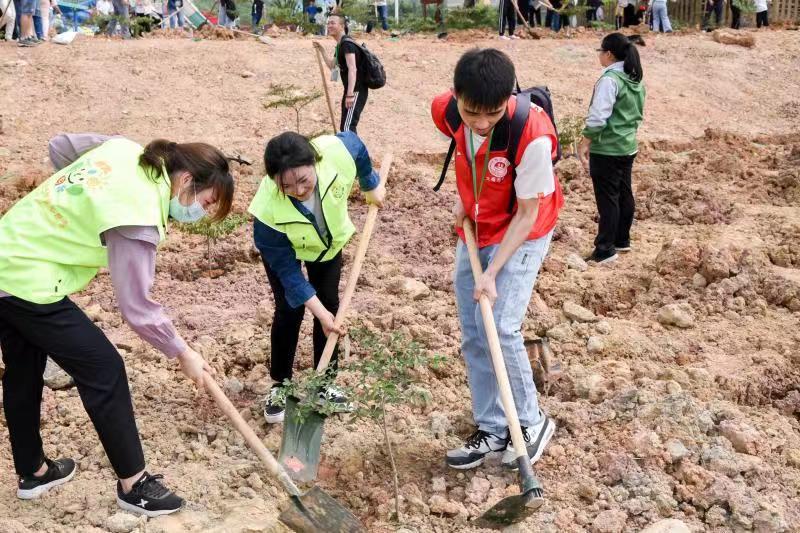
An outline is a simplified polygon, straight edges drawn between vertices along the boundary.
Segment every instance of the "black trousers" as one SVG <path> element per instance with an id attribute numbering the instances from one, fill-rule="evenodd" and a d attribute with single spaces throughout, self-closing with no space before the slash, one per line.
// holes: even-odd
<path id="1" fill-rule="evenodd" d="M 703 29 L 710 29 L 710 18 L 712 13 L 714 14 L 715 22 L 715 26 L 719 26 L 722 18 L 724 5 L 722 0 L 714 0 L 713 3 L 706 3 L 706 7 L 705 12 L 703 17 L 702 26 Z"/>
<path id="2" fill-rule="evenodd" d="M 345 104 L 346 102 L 346 86 L 342 97 L 341 104 L 341 112 L 340 131 L 351 131 L 357 134 L 357 126 L 362 112 L 366 104 L 368 97 L 368 89 L 365 87 L 356 87 L 354 91 L 355 100 L 353 106 L 348 109 Z"/>
<path id="3" fill-rule="evenodd" d="M 769 26 L 768 17 L 768 10 L 756 13 L 756 18 L 757 28 L 761 28 L 763 24 L 763 26 L 767 27 Z"/>
<path id="4" fill-rule="evenodd" d="M 271 349 L 270 372 L 271 378 L 279 383 L 292 377 L 294 360 L 301 326 L 305 312 L 305 305 L 293 309 L 287 302 L 283 285 L 275 273 L 264 260 L 265 269 L 275 299 L 275 311 L 271 331 Z M 318 297 L 327 310 L 335 315 L 339 306 L 338 288 L 342 270 L 342 256 L 340 252 L 336 257 L 327 262 L 305 263 L 309 281 L 316 291 Z M 327 338 L 318 319 L 314 318 L 313 331 L 314 367 L 316 367 L 322 355 Z M 328 368 L 334 373 L 338 365 L 338 345 L 333 354 Z"/>
<path id="5" fill-rule="evenodd" d="M 507 27 L 509 36 L 513 36 L 516 28 L 517 15 L 512 3 L 511 0 L 500 0 L 500 20 L 499 35 L 503 35 Z"/>
<path id="6" fill-rule="evenodd" d="M 18 475 L 25 476 L 33 473 L 42 465 L 44 454 L 40 432 L 40 415 L 43 385 L 43 373 L 48 355 L 74 379 L 81 399 L 118 478 L 127 478 L 144 469 L 145 461 L 135 421 L 124 362 L 114 346 L 97 326 L 68 298 L 52 304 L 34 304 L 15 297 L 2 297 L 0 301 L 0 344 L 2 348 L 5 373 L 2 379 L 4 411 L 9 432 L 14 463 Z"/>
<path id="7" fill-rule="evenodd" d="M 595 242 L 595 250 L 604 254 L 615 252 L 616 247 L 630 246 L 630 229 L 634 218 L 635 204 L 631 180 L 633 164 L 636 154 L 629 156 L 610 156 L 595 154 L 590 154 L 590 171 L 599 215 L 598 232 Z"/>
<path id="8" fill-rule="evenodd" d="M 730 4 L 731 14 L 731 29 L 740 29 L 740 25 L 741 11 L 738 7 L 734 5 L 732 0 Z"/>

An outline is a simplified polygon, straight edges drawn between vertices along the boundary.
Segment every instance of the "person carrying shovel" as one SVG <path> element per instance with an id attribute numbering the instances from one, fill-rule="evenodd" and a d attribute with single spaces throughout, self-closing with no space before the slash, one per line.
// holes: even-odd
<path id="1" fill-rule="evenodd" d="M 156 246 L 165 238 L 168 217 L 181 222 L 194 222 L 212 211 L 214 219 L 222 219 L 230 212 L 235 186 L 225 154 L 205 143 L 176 143 L 160 139 L 143 146 L 123 138 L 110 139 L 95 146 L 83 139 L 63 138 L 57 147 L 51 141 L 51 157 L 56 167 L 65 166 L 20 200 L 0 220 L 0 341 L 5 369 L 3 379 L 3 403 L 18 482 L 17 497 L 32 500 L 75 476 L 76 464 L 72 459 L 50 459 L 45 453 L 39 430 L 44 371 L 48 355 L 73 378 L 82 401 L 117 477 L 117 503 L 123 510 L 152 517 L 179 511 L 184 501 L 161 483 L 162 476 L 148 474 L 133 409 L 124 362 L 114 345 L 69 297 L 87 286 L 102 267 L 108 267 L 119 310 L 133 330 L 170 358 L 177 360 L 183 373 L 202 388 L 206 372 L 214 373 L 198 353 L 191 349 L 177 332 L 161 306 L 148 298 L 155 274 Z"/>
<path id="2" fill-rule="evenodd" d="M 265 402 L 264 412 L 267 423 L 282 423 L 285 412 L 278 393 L 285 380 L 291 379 L 300 329 L 306 308 L 314 315 L 313 340 L 315 369 L 319 363 L 329 333 L 345 333 L 334 322 L 339 303 L 338 290 L 342 267 L 342 250 L 356 230 L 348 215 L 348 197 L 356 176 L 367 202 L 381 206 L 386 191 L 373 169 L 367 148 L 356 134 L 346 131 L 335 135 L 326 135 L 310 140 L 295 132 L 285 132 L 271 139 L 266 145 L 264 160 L 267 175 L 263 180 L 248 210 L 254 217 L 254 241 L 261 254 L 267 277 L 275 298 L 275 308 L 271 331 L 270 375 L 274 384 Z M 329 400 L 347 409 L 347 400 L 339 390 L 330 384 L 321 394 Z M 337 357 L 335 351 L 328 371 L 335 372 Z M 305 264 L 307 277 L 302 274 L 301 262 Z"/>
<path id="3" fill-rule="evenodd" d="M 540 267 L 547 253 L 558 216 L 564 200 L 552 166 L 558 147 L 554 126 L 542 108 L 532 104 L 524 124 L 514 160 L 509 159 L 512 120 L 519 100 L 512 95 L 515 85 L 515 68 L 509 57 L 499 50 L 474 48 L 462 55 L 455 68 L 453 89 L 434 98 L 431 111 L 436 128 L 456 142 L 456 180 L 458 195 L 454 208 L 456 230 L 459 236 L 456 250 L 454 286 L 462 333 L 462 352 L 466 363 L 476 430 L 461 447 L 446 451 L 446 465 L 458 469 L 470 469 L 481 465 L 489 454 L 503 453 L 503 463 L 513 469 L 524 454 L 515 452 L 510 442 L 510 421 L 517 418 L 509 414 L 497 372 L 490 355 L 491 341 L 498 337 L 510 385 L 530 463 L 536 463 L 555 431 L 555 424 L 539 407 L 532 371 L 520 330 Z M 475 281 L 466 244 L 472 230 L 465 237 L 466 224 L 475 229 L 481 273 Z M 497 332 L 490 335 L 482 320 L 482 312 L 478 300 L 486 296 L 491 303 Z"/>

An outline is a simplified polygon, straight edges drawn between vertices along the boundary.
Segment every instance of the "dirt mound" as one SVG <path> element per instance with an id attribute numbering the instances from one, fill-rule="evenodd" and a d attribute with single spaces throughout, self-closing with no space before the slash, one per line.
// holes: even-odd
<path id="1" fill-rule="evenodd" d="M 720 43 L 742 46 L 748 48 L 754 47 L 756 43 L 755 36 L 750 32 L 746 32 L 737 30 L 723 29 L 718 29 L 713 31 L 712 36 L 713 40 Z"/>

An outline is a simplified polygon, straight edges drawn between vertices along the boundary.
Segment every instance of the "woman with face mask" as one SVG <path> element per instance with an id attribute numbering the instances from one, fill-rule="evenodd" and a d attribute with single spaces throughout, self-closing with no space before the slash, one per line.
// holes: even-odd
<path id="1" fill-rule="evenodd" d="M 342 250 L 356 230 L 348 215 L 348 197 L 356 177 L 368 203 L 382 205 L 385 190 L 372 166 L 367 148 L 355 133 L 346 132 L 318 137 L 310 141 L 297 133 L 287 132 L 272 138 L 266 146 L 264 161 L 267 174 L 249 208 L 254 217 L 254 238 L 256 246 L 260 251 L 275 301 L 275 310 L 271 333 L 270 374 L 274 384 L 266 401 L 264 410 L 267 423 L 280 423 L 284 417 L 284 408 L 277 400 L 277 393 L 285 380 L 290 379 L 301 325 L 306 308 L 314 315 L 313 342 L 315 368 L 321 358 L 327 335 L 333 332 L 344 334 L 334 323 L 339 301 L 338 289 L 342 266 Z M 321 393 L 346 411 L 347 399 L 332 385 Z M 335 372 L 338 353 L 334 350 L 329 371 Z M 301 262 L 305 263 L 308 278 L 302 274 Z"/>
<path id="2" fill-rule="evenodd" d="M 213 208 L 213 219 L 223 219 L 231 209 L 234 186 L 227 159 L 218 149 L 203 143 L 180 144 L 158 139 L 143 147 L 127 139 L 87 135 L 61 135 L 50 142 L 51 160 L 60 170 L 10 208 L 0 220 L 0 341 L 5 369 L 3 377 L 3 403 L 18 482 L 17 497 L 31 500 L 74 477 L 77 465 L 71 458 L 51 460 L 45 453 L 39 431 L 44 369 L 48 355 L 74 379 L 78 392 L 117 477 L 117 504 L 126 511 L 151 516 L 175 513 L 184 501 L 160 483 L 161 476 L 148 474 L 133 411 L 124 362 L 102 331 L 70 300 L 70 295 L 84 289 L 103 267 L 108 267 L 120 312 L 134 331 L 170 358 L 178 360 L 181 370 L 200 387 L 204 372 L 213 372 L 201 357 L 178 334 L 161 306 L 148 297 L 155 273 L 156 245 L 165 238 L 168 216 L 185 223 L 198 220 Z"/>

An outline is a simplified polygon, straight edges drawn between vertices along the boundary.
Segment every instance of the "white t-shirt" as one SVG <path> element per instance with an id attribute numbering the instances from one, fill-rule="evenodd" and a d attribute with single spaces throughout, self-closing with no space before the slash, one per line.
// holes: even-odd
<path id="1" fill-rule="evenodd" d="M 552 194 L 555 190 L 555 179 L 551 156 L 552 142 L 549 136 L 541 136 L 529 143 L 523 154 L 519 165 L 516 169 L 516 177 L 514 185 L 517 198 L 524 199 L 529 199 Z M 506 169 L 509 161 L 503 157 L 503 161 L 496 162 L 494 157 L 489 163 L 486 179 L 502 180 L 511 178 L 511 171 Z M 486 141 L 486 137 L 480 136 L 464 125 L 465 135 L 472 135 L 474 149 L 477 153 L 480 146 Z M 467 139 L 467 156 L 468 162 L 472 160 L 469 143 Z M 475 169 L 478 180 L 480 179 L 483 169 Z"/>
<path id="2" fill-rule="evenodd" d="M 113 6 L 110 0 L 98 0 L 96 5 L 96 9 L 99 14 L 104 15 L 110 15 L 113 10 Z"/>
<path id="3" fill-rule="evenodd" d="M 318 227 L 323 238 L 327 238 L 328 231 L 322 211 L 321 198 L 318 183 L 314 192 L 309 199 L 301 202 L 312 214 L 315 218 Z"/>

